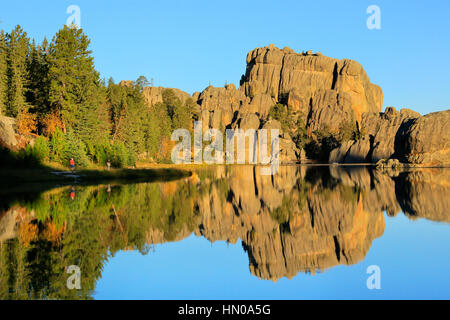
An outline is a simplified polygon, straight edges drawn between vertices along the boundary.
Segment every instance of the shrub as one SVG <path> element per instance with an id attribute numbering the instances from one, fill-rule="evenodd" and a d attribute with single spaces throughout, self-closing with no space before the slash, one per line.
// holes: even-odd
<path id="1" fill-rule="evenodd" d="M 115 142 L 112 147 L 112 153 L 111 162 L 112 166 L 118 168 L 122 168 L 128 165 L 129 161 L 129 155 L 128 151 L 125 146 L 122 142 Z"/>
<path id="2" fill-rule="evenodd" d="M 51 136 L 50 141 L 50 159 L 53 161 L 61 162 L 65 160 L 64 158 L 66 153 L 67 145 L 66 139 L 63 133 L 59 127 L 56 127 L 55 130 Z"/>
<path id="3" fill-rule="evenodd" d="M 136 157 L 133 151 L 129 151 L 128 156 L 128 165 L 131 166 L 135 166 L 136 164 Z"/>
<path id="4" fill-rule="evenodd" d="M 107 161 L 111 160 L 113 152 L 110 144 L 108 143 L 102 143 L 100 144 L 96 144 L 94 147 L 93 156 L 93 160 L 99 164 L 102 165 L 106 165 Z"/>
<path id="5" fill-rule="evenodd" d="M 33 152 L 34 154 L 39 160 L 41 162 L 48 159 L 50 154 L 50 149 L 47 141 L 44 137 L 40 136 L 36 139 L 34 146 L 33 147 Z"/>
<path id="6" fill-rule="evenodd" d="M 38 157 L 35 153 L 34 149 L 31 145 L 27 145 L 26 148 L 23 149 L 18 152 L 16 157 L 18 162 L 19 166 L 28 167 L 36 167 L 40 165 L 41 163 L 40 159 Z"/>
<path id="7" fill-rule="evenodd" d="M 277 104 L 272 107 L 271 108 L 269 112 L 269 118 L 271 118 L 280 122 L 282 131 L 285 132 L 290 132 L 290 131 L 294 126 L 294 122 L 292 118 L 292 116 L 288 107 L 284 105 L 280 104 Z"/>

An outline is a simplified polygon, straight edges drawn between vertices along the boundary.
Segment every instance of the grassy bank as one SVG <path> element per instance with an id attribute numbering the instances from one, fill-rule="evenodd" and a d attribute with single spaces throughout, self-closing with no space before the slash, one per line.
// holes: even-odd
<path id="1" fill-rule="evenodd" d="M 70 184 L 85 184 L 94 182 L 98 183 L 105 182 L 134 180 L 132 181 L 148 181 L 178 179 L 192 175 L 190 170 L 166 167 L 161 167 L 130 169 L 114 169 L 110 170 L 94 169 L 86 169 L 76 170 L 73 174 L 69 171 L 61 170 L 60 168 L 46 167 L 40 167 L 38 168 L 28 168 L 22 169 L 8 168 L 0 169 L 0 185 L 4 186 L 15 185 L 26 183 L 47 183 Z"/>

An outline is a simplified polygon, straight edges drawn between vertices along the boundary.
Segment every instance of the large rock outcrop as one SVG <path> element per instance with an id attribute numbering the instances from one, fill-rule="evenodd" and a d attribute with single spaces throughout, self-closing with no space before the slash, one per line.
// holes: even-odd
<path id="1" fill-rule="evenodd" d="M 449 147 L 449 111 L 432 114 L 424 117 L 408 108 L 398 111 L 390 106 L 382 113 L 383 95 L 381 88 L 371 83 L 367 74 L 358 62 L 347 59 L 340 60 L 324 56 L 320 53 L 305 52 L 297 53 L 288 47 L 280 49 L 272 45 L 255 49 L 248 53 L 246 70 L 241 79 L 239 89 L 232 84 L 221 87 L 210 86 L 201 92 L 197 92 L 192 95 L 177 89 L 172 89 L 180 100 L 184 102 L 190 97 L 198 104 L 204 131 L 209 128 L 221 129 L 232 128 L 259 129 L 265 122 L 273 120 L 269 114 L 272 107 L 276 104 L 286 105 L 293 124 L 283 133 L 282 152 L 284 162 L 298 161 L 306 155 L 304 150 L 298 150 L 293 140 L 299 125 L 308 132 L 308 136 L 317 146 L 327 153 L 311 154 L 312 157 L 329 159 L 330 163 L 344 163 L 377 162 L 383 159 L 394 159 L 418 165 L 440 166 L 450 164 Z M 162 101 L 163 87 L 144 88 L 144 95 L 149 106 Z M 322 145 L 320 138 L 328 136 L 335 140 L 331 147 Z M 353 129 L 358 135 L 344 138 L 342 133 Z"/>
<path id="2" fill-rule="evenodd" d="M 345 94 L 348 98 L 357 120 L 361 120 L 361 115 L 365 112 L 382 112 L 383 95 L 381 88 L 371 83 L 366 73 L 360 64 L 355 61 L 346 59 L 340 60 L 309 52 L 302 54 L 296 53 L 288 48 L 281 49 L 271 46 L 262 48 L 258 48 L 250 52 L 247 57 L 247 70 L 240 83 L 248 97 L 254 97 L 260 94 L 269 94 L 273 99 L 279 100 L 287 97 L 293 109 L 305 112 L 309 108 L 311 99 L 315 97 L 318 92 L 333 90 L 340 94 Z"/>
<path id="3" fill-rule="evenodd" d="M 329 163 L 356 163 L 369 162 L 376 163 L 383 159 L 395 159 L 408 164 L 424 166 L 450 166 L 450 110 L 433 113 L 423 116 L 409 109 L 403 109 L 399 112 L 394 107 L 388 107 L 384 113 L 365 113 L 362 118 L 361 129 L 364 135 L 360 140 L 342 143 L 339 147 L 331 151 L 329 158 Z"/>
<path id="4" fill-rule="evenodd" d="M 450 165 L 450 110 L 432 113 L 414 120 L 408 128 L 402 133 L 404 142 L 404 157 L 409 163 L 418 164 L 426 166 L 446 166 Z"/>
<path id="5" fill-rule="evenodd" d="M 361 126 L 363 131 L 372 139 L 372 157 L 371 161 L 375 163 L 382 159 L 388 159 L 403 152 L 399 148 L 399 140 L 402 133 L 411 123 L 415 119 L 419 118 L 421 114 L 408 109 L 403 109 L 399 112 L 394 107 L 387 107 L 384 113 L 378 114 L 368 113 L 364 114 Z"/>
<path id="6" fill-rule="evenodd" d="M 218 129 L 227 127 L 235 120 L 236 114 L 242 106 L 249 104 L 249 100 L 242 92 L 238 91 L 234 85 L 231 84 L 221 88 L 210 86 L 206 88 L 203 92 L 199 94 L 196 101 L 200 106 L 202 113 L 202 120 L 203 124 L 210 128 L 214 128 Z M 252 128 L 256 130 L 257 128 Z"/>

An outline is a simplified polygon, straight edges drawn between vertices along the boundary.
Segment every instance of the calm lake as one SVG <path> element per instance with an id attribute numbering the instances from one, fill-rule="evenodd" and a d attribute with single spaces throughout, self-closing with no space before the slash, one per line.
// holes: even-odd
<path id="1" fill-rule="evenodd" d="M 195 171 L 191 177 L 175 181 L 128 184 L 55 186 L 45 187 L 29 186 L 0 191 L 0 299 L 400 299 L 450 299 L 450 169 L 416 169 L 409 171 L 379 171 L 363 167 L 332 167 L 282 166 L 275 176 L 261 175 L 259 166 L 215 166 Z"/>

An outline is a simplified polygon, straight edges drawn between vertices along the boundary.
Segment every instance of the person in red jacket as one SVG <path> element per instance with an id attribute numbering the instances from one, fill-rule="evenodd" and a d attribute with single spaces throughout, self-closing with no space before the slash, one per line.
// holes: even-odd
<path id="1" fill-rule="evenodd" d="M 74 172 L 75 166 L 75 162 L 73 158 L 71 158 L 69 162 L 70 166 L 72 172 Z"/>
<path id="2" fill-rule="evenodd" d="M 74 200 L 75 198 L 75 189 L 72 187 L 70 195 L 71 200 Z"/>

